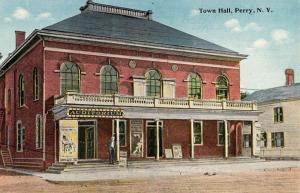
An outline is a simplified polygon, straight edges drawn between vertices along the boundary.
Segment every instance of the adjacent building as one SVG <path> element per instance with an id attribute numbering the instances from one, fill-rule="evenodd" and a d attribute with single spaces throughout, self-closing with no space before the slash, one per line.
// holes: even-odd
<path id="1" fill-rule="evenodd" d="M 125 8 L 95 3 L 89 0 L 81 9 L 79 14 L 39 30 L 35 30 L 25 40 L 25 32 L 16 31 L 16 49 L 1 65 L 0 85 L 1 95 L 0 112 L 2 164 L 11 164 L 16 167 L 45 168 L 56 162 L 79 162 L 83 160 L 108 160 L 108 142 L 113 135 L 116 139 L 117 160 L 123 155 L 129 160 L 177 158 L 191 159 L 196 158 L 238 156 L 242 155 L 243 134 L 243 122 L 249 120 L 252 124 L 252 134 L 261 133 L 255 127 L 259 112 L 255 103 L 240 101 L 240 63 L 246 56 L 152 20 L 152 12 Z M 259 155 L 259 151 L 253 147 L 252 155 Z"/>
<path id="2" fill-rule="evenodd" d="M 252 94 L 245 99 L 248 100 L 254 100 L 258 102 L 258 109 L 264 113 L 259 115 L 259 121 L 261 124 L 261 131 L 262 129 L 261 138 L 261 157 L 270 158 L 289 158 L 300 159 L 300 89 L 300 83 L 294 83 L 294 73 L 293 69 L 285 69 L 286 81 L 286 85 L 284 86 L 272 88 L 264 90 L 257 91 Z"/>

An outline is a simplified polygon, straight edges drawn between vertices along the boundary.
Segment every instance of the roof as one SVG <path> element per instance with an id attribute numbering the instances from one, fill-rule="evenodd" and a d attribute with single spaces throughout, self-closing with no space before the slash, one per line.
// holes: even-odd
<path id="1" fill-rule="evenodd" d="M 115 40 L 127 40 L 137 42 L 150 43 L 180 47 L 199 49 L 230 53 L 238 55 L 238 53 L 229 49 L 223 47 L 202 39 L 178 30 L 155 21 L 140 18 L 117 14 L 93 11 L 87 10 L 79 14 L 44 28 L 43 30 L 47 30 L 59 32 L 93 36 L 98 37 L 109 38 Z"/>
<path id="2" fill-rule="evenodd" d="M 300 98 L 300 83 L 296 83 L 290 86 L 284 86 L 266 89 L 257 91 L 246 97 L 244 100 L 249 101 L 256 101 L 259 103 L 273 101 L 282 100 L 286 100 L 291 99 Z"/>

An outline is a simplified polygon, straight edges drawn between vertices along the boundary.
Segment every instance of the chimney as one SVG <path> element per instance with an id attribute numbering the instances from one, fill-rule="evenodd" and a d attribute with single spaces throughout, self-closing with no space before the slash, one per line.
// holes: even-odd
<path id="1" fill-rule="evenodd" d="M 18 48 L 25 40 L 25 32 L 23 31 L 15 31 L 16 44 L 16 48 Z"/>
<path id="2" fill-rule="evenodd" d="M 292 69 L 287 69 L 285 70 L 286 80 L 286 86 L 290 86 L 294 84 L 294 70 Z"/>

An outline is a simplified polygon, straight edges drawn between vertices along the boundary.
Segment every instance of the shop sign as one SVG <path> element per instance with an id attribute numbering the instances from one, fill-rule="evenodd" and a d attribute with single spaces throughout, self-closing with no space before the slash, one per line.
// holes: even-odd
<path id="1" fill-rule="evenodd" d="M 59 123 L 59 162 L 76 162 L 78 159 L 78 121 L 76 120 L 60 120 Z"/>
<path id="2" fill-rule="evenodd" d="M 124 117 L 124 113 L 122 109 L 118 109 L 100 108 L 69 108 L 68 111 L 68 117 L 75 118 L 122 118 Z"/>

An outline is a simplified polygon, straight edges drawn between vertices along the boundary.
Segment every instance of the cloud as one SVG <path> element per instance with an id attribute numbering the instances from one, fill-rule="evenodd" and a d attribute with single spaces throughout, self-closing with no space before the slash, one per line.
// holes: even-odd
<path id="1" fill-rule="evenodd" d="M 36 18 L 35 19 L 39 21 L 40 20 L 48 19 L 52 19 L 52 14 L 49 12 L 45 12 L 38 14 Z"/>
<path id="2" fill-rule="evenodd" d="M 254 22 L 251 22 L 247 24 L 244 28 L 245 31 L 251 30 L 256 31 L 261 31 L 262 27 L 258 25 L 258 24 Z"/>
<path id="3" fill-rule="evenodd" d="M 238 32 L 242 31 L 239 21 L 237 19 L 233 18 L 234 19 L 227 20 L 224 24 L 224 26 L 234 32 Z"/>
<path id="4" fill-rule="evenodd" d="M 192 9 L 191 12 L 191 16 L 198 16 L 200 13 L 199 9 Z"/>
<path id="5" fill-rule="evenodd" d="M 4 17 L 3 21 L 4 19 L 4 22 L 8 23 L 12 21 L 13 20 L 9 17 Z"/>
<path id="6" fill-rule="evenodd" d="M 230 31 L 234 32 L 251 31 L 259 31 L 263 28 L 257 24 L 258 23 L 252 22 L 251 22 L 247 24 L 243 27 L 241 25 L 238 19 L 233 18 L 229 20 L 227 20 L 224 24 L 224 26 L 230 30 Z"/>
<path id="7" fill-rule="evenodd" d="M 29 11 L 28 11 L 25 9 L 21 7 L 17 7 L 13 14 L 13 16 L 15 19 L 22 20 L 27 19 L 30 15 Z"/>
<path id="8" fill-rule="evenodd" d="M 275 43 L 281 44 L 287 42 L 288 38 L 289 40 L 289 35 L 288 31 L 281 29 L 275 29 L 277 30 L 273 30 L 271 34 L 272 39 L 276 42 Z"/>
<path id="9" fill-rule="evenodd" d="M 257 40 L 253 42 L 252 47 L 255 48 L 262 48 L 266 47 L 269 43 L 267 40 L 263 39 L 257 39 Z"/>

